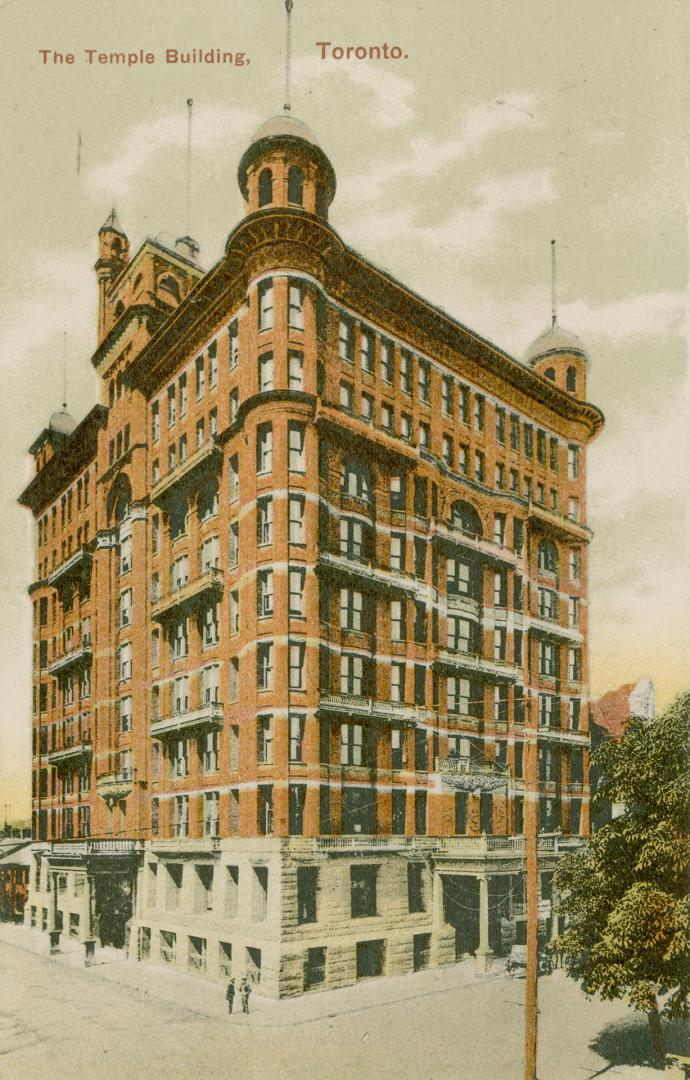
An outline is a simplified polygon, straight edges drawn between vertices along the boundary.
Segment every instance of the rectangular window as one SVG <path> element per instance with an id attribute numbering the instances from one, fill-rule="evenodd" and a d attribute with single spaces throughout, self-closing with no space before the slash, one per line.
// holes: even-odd
<path id="1" fill-rule="evenodd" d="M 576 498 L 568 498 L 568 519 L 574 522 L 579 522 L 579 500 Z"/>
<path id="2" fill-rule="evenodd" d="M 407 863 L 408 892 L 408 909 L 410 913 L 425 912 L 426 906 L 424 891 L 424 885 L 425 867 L 424 863 Z"/>
<path id="3" fill-rule="evenodd" d="M 288 380 L 290 389 L 296 391 L 301 391 L 304 387 L 304 377 L 303 375 L 304 361 L 302 352 L 291 351 L 288 354 Z"/>
<path id="4" fill-rule="evenodd" d="M 568 648 L 568 673 L 569 681 L 574 682 L 579 682 L 582 677 L 582 657 L 581 650 L 576 648 Z"/>
<path id="5" fill-rule="evenodd" d="M 341 408 L 350 414 L 354 411 L 354 389 L 353 384 L 344 380 L 340 382 L 340 390 L 339 399 Z"/>
<path id="6" fill-rule="evenodd" d="M 501 547 L 503 547 L 505 543 L 506 531 L 506 516 L 503 512 L 494 514 L 493 531 L 493 539 L 495 544 Z"/>
<path id="7" fill-rule="evenodd" d="M 289 718 L 289 758 L 291 762 L 298 763 L 303 762 L 303 748 L 305 721 L 304 714 L 290 713 Z"/>
<path id="8" fill-rule="evenodd" d="M 130 732 L 132 727 L 132 697 L 125 697 L 120 700 L 120 732 Z"/>
<path id="9" fill-rule="evenodd" d="M 301 545 L 305 545 L 305 499 L 301 496 L 289 496 L 289 542 L 292 544 Z"/>
<path id="10" fill-rule="evenodd" d="M 229 419 L 231 424 L 235 422 L 237 418 L 239 406 L 239 392 L 237 388 L 234 388 L 229 395 Z"/>
<path id="11" fill-rule="evenodd" d="M 391 627 L 391 637 L 392 641 L 401 642 L 406 640 L 406 613 L 404 600 L 392 600 L 390 609 Z"/>
<path id="12" fill-rule="evenodd" d="M 203 769 L 205 773 L 215 773 L 218 769 L 218 757 L 219 735 L 218 731 L 211 731 L 204 734 L 203 739 Z M 206 833 L 206 835 L 216 835 L 215 832 L 211 834 Z"/>
<path id="13" fill-rule="evenodd" d="M 381 425 L 384 430 L 392 432 L 393 428 L 394 412 L 392 406 L 384 402 L 381 407 Z"/>
<path id="14" fill-rule="evenodd" d="M 475 395 L 474 408 L 474 427 L 477 432 L 482 432 L 484 429 L 485 405 L 485 399 L 479 395 Z"/>
<path id="15" fill-rule="evenodd" d="M 391 665 L 391 682 L 390 697 L 392 702 L 403 702 L 405 699 L 405 681 L 406 667 L 404 663 L 394 661 Z"/>
<path id="16" fill-rule="evenodd" d="M 196 397 L 198 401 L 204 396 L 205 390 L 205 369 L 204 356 L 199 356 L 195 362 L 195 381 Z"/>
<path id="17" fill-rule="evenodd" d="M 305 677 L 304 673 L 305 665 L 306 643 L 302 642 L 290 642 L 289 647 L 289 690 L 304 690 L 305 686 Z"/>
<path id="18" fill-rule="evenodd" d="M 483 453 L 479 451 L 475 451 L 474 458 L 474 463 L 475 467 L 474 474 L 475 481 L 479 483 L 484 483 L 485 479 L 485 458 Z"/>
<path id="19" fill-rule="evenodd" d="M 550 469 L 553 471 L 558 471 L 559 464 L 558 441 L 556 438 L 552 437 L 549 442 L 550 464 Z"/>
<path id="20" fill-rule="evenodd" d="M 257 645 L 257 688 L 260 690 L 269 690 L 273 688 L 273 642 L 259 642 Z"/>
<path id="21" fill-rule="evenodd" d="M 523 431 L 524 437 L 524 453 L 526 457 L 531 459 L 533 454 L 533 426 L 525 423 Z"/>
<path id="22" fill-rule="evenodd" d="M 151 434 L 152 442 L 157 442 L 160 437 L 160 410 L 158 401 L 154 401 L 152 404 L 151 417 Z"/>
<path id="23" fill-rule="evenodd" d="M 229 537 L 229 568 L 234 569 L 239 565 L 239 522 L 234 522 L 230 524 Z"/>
<path id="24" fill-rule="evenodd" d="M 340 681 L 341 693 L 351 695 L 362 696 L 364 691 L 364 662 L 362 657 L 350 654 L 341 654 L 340 677 Z"/>
<path id="25" fill-rule="evenodd" d="M 370 865 L 351 865 L 350 870 L 351 918 L 377 916 L 377 881 L 379 867 Z"/>
<path id="26" fill-rule="evenodd" d="M 304 330 L 304 287 L 302 283 L 295 281 L 289 281 L 288 286 L 288 324 L 291 329 Z"/>
<path id="27" fill-rule="evenodd" d="M 239 468 L 238 455 L 236 454 L 229 458 L 228 466 L 229 484 L 229 499 L 231 503 L 237 501 L 240 493 L 239 482 Z"/>
<path id="28" fill-rule="evenodd" d="M 360 412 L 363 419 L 368 422 L 372 422 L 374 417 L 374 399 L 370 394 L 362 393 L 361 397 Z"/>
<path id="29" fill-rule="evenodd" d="M 409 396 L 412 392 L 412 358 L 410 352 L 404 349 L 400 349 L 400 391 Z"/>
<path id="30" fill-rule="evenodd" d="M 271 495 L 257 499 L 257 541 L 260 546 L 264 545 L 268 545 L 272 543 L 273 514 L 273 500 Z"/>
<path id="31" fill-rule="evenodd" d="M 186 414 L 188 401 L 187 394 L 187 379 L 186 372 L 180 375 L 178 382 L 179 408 L 180 416 L 184 416 Z"/>
<path id="32" fill-rule="evenodd" d="M 272 617 L 273 613 L 273 571 L 269 569 L 267 570 L 260 570 L 257 575 L 257 614 L 259 618 Z"/>
<path id="33" fill-rule="evenodd" d="M 360 335 L 360 364 L 362 372 L 369 374 L 373 374 L 374 366 L 374 337 L 372 332 L 365 328 L 361 328 Z"/>
<path id="34" fill-rule="evenodd" d="M 569 445 L 567 455 L 567 474 L 569 480 L 574 480 L 578 478 L 579 474 L 579 448 L 574 445 Z"/>
<path id="35" fill-rule="evenodd" d="M 257 429 L 257 473 L 262 475 L 272 472 L 272 423 L 265 423 L 259 425 Z"/>
<path id="36" fill-rule="evenodd" d="M 289 615 L 297 617 L 304 616 L 304 590 L 305 576 L 306 572 L 304 568 L 295 568 L 293 567 L 289 569 Z"/>
<path id="37" fill-rule="evenodd" d="M 504 571 L 496 571 L 494 574 L 494 604 L 498 607 L 507 607 L 507 578 Z"/>
<path id="38" fill-rule="evenodd" d="M 393 346 L 391 342 L 382 338 L 380 346 L 380 359 L 381 379 L 386 383 L 390 385 L 393 381 Z"/>
<path id="39" fill-rule="evenodd" d="M 361 631 L 363 622 L 362 614 L 363 610 L 363 597 L 361 592 L 350 588 L 341 588 L 340 593 L 340 626 L 345 629 Z"/>
<path id="40" fill-rule="evenodd" d="M 511 450 L 516 452 L 519 451 L 520 443 L 520 422 L 519 417 L 514 414 L 511 414 L 510 421 L 510 446 Z"/>
<path id="41" fill-rule="evenodd" d="M 119 681 L 124 681 L 132 677 L 132 650 L 131 643 L 127 642 L 120 646 L 118 652 Z"/>
<path id="42" fill-rule="evenodd" d="M 447 416 L 452 416 L 454 411 L 454 387 L 452 378 L 445 376 L 442 379 L 442 413 Z"/>
<path id="43" fill-rule="evenodd" d="M 418 380 L 419 398 L 422 403 L 428 404 L 430 399 L 430 385 L 431 379 L 429 362 L 419 358 L 418 363 Z"/>
<path id="44" fill-rule="evenodd" d="M 405 538 L 404 534 L 398 533 L 392 533 L 390 543 L 390 566 L 392 570 L 404 571 L 405 567 Z"/>
<path id="45" fill-rule="evenodd" d="M 541 429 L 537 429 L 537 460 L 539 464 L 544 465 L 546 464 L 546 433 Z"/>
<path id="46" fill-rule="evenodd" d="M 354 358 L 354 326 L 352 320 L 341 317 L 339 325 L 339 355 L 341 360 L 352 363 Z"/>
<path id="47" fill-rule="evenodd" d="M 273 764 L 273 717 L 270 715 L 262 715 L 257 718 L 257 761 L 262 764 Z"/>
<path id="48" fill-rule="evenodd" d="M 120 593 L 119 602 L 119 624 L 121 628 L 129 626 L 132 620 L 132 589 L 127 589 Z"/>
<path id="49" fill-rule="evenodd" d="M 317 896 L 319 868 L 314 866 L 297 866 L 297 918 L 298 924 L 317 922 Z"/>
<path id="50" fill-rule="evenodd" d="M 215 644 L 219 642 L 220 633 L 219 612 L 219 604 L 216 602 L 207 604 L 204 610 L 203 615 L 203 642 L 204 646 Z"/>
<path id="51" fill-rule="evenodd" d="M 289 462 L 289 471 L 292 472 L 304 473 L 306 469 L 305 454 L 305 447 L 306 427 L 303 423 L 290 422 L 288 426 Z"/>
<path id="52" fill-rule="evenodd" d="M 170 427 L 174 425 L 176 421 L 176 396 L 175 387 L 172 383 L 167 390 L 167 414 L 168 426 Z"/>
<path id="53" fill-rule="evenodd" d="M 219 792 L 205 792 L 203 803 L 203 833 L 205 837 L 215 837 L 219 835 Z M 212 889 L 213 867 L 203 867 L 209 877 L 205 890 L 205 910 L 212 910 Z M 205 771 L 214 771 L 217 766 L 213 769 L 208 769 Z"/>
<path id="54" fill-rule="evenodd" d="M 258 290 L 258 309 L 259 331 L 265 331 L 273 328 L 273 283 L 271 279 L 260 282 Z"/>
<path id="55" fill-rule="evenodd" d="M 122 537 L 120 544 L 120 574 L 123 575 L 131 570 L 132 564 L 132 536 Z"/>
<path id="56" fill-rule="evenodd" d="M 230 370 L 234 370 L 237 366 L 239 358 L 239 347 L 238 322 L 236 318 L 230 324 L 228 329 L 229 343 L 229 366 Z"/>
<path id="57" fill-rule="evenodd" d="M 272 352 L 268 352 L 261 355 L 258 360 L 259 382 L 259 392 L 267 392 L 273 390 L 274 384 L 274 361 Z"/>

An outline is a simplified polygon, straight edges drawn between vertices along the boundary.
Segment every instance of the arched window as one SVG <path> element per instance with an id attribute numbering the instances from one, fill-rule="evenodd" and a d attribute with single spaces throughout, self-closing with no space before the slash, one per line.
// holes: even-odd
<path id="1" fill-rule="evenodd" d="M 573 393 L 576 391 L 577 381 L 577 372 L 575 366 L 571 366 L 567 368 L 566 379 L 566 387 L 567 391 Z"/>
<path id="2" fill-rule="evenodd" d="M 169 523 L 171 540 L 174 540 L 186 532 L 187 522 L 188 506 L 186 498 L 180 495 L 174 495 L 171 501 L 169 512 Z"/>
<path id="3" fill-rule="evenodd" d="M 452 528 L 476 537 L 481 537 L 483 532 L 481 520 L 476 510 L 467 502 L 460 500 L 452 504 L 450 523 Z"/>
<path id="4" fill-rule="evenodd" d="M 341 489 L 343 494 L 347 494 L 366 501 L 370 500 L 372 488 L 370 471 L 364 463 L 351 460 L 346 460 L 343 467 Z"/>
<path id="5" fill-rule="evenodd" d="M 262 170 L 259 176 L 259 206 L 261 207 L 270 204 L 273 200 L 272 188 L 273 184 L 271 170 L 266 168 Z"/>
<path id="6" fill-rule="evenodd" d="M 538 550 L 538 567 L 540 571 L 545 571 L 551 573 L 556 573 L 558 566 L 558 554 L 556 546 L 551 540 L 542 540 L 539 545 Z"/>
<path id="7" fill-rule="evenodd" d="M 555 369 L 552 367 L 548 367 L 544 372 L 544 377 L 550 380 L 555 382 Z"/>
<path id="8" fill-rule="evenodd" d="M 108 497 L 108 519 L 111 525 L 119 525 L 128 518 L 130 509 L 131 495 L 131 489 L 127 477 L 122 473 L 110 490 Z"/>
<path id="9" fill-rule="evenodd" d="M 198 504 L 199 512 L 199 517 L 202 522 L 218 513 L 219 507 L 219 491 L 217 482 L 211 481 L 202 487 L 199 493 L 199 500 Z"/>
<path id="10" fill-rule="evenodd" d="M 296 166 L 291 166 L 288 173 L 288 203 L 295 205 L 303 206 L 303 197 L 304 175 L 302 169 Z"/>
<path id="11" fill-rule="evenodd" d="M 159 288 L 171 294 L 175 301 L 179 303 L 180 299 L 180 289 L 179 284 L 173 276 L 168 275 L 160 279 L 159 284 Z"/>

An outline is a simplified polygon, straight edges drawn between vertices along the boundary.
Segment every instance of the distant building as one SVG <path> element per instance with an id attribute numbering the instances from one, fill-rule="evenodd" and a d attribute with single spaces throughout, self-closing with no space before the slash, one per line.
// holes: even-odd
<path id="1" fill-rule="evenodd" d="M 24 910 L 28 892 L 29 874 L 32 857 L 30 839 L 10 838 L 0 839 L 0 921 L 8 921 L 23 922 Z"/>
<path id="2" fill-rule="evenodd" d="M 638 716 L 650 721 L 655 716 L 656 694 L 654 685 L 650 677 L 642 677 L 635 683 L 627 683 L 605 694 L 598 700 L 590 703 L 590 723 L 592 750 L 607 740 L 621 741 L 631 717 Z M 592 810 L 592 827 L 596 829 L 620 814 L 623 809 L 622 804 L 607 804 Z M 601 775 L 600 771 L 594 764 L 591 769 L 590 781 L 592 794 L 596 792 Z"/>

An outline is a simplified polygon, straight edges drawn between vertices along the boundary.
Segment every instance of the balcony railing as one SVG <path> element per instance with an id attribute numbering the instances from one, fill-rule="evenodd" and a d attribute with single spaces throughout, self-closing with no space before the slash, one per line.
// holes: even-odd
<path id="1" fill-rule="evenodd" d="M 84 547 L 80 548 L 64 562 L 54 570 L 51 573 L 48 578 L 48 584 L 52 586 L 58 585 L 62 580 L 72 576 L 79 576 L 91 561 L 91 556 Z"/>
<path id="2" fill-rule="evenodd" d="M 460 651 L 456 652 L 448 649 L 438 649 L 436 656 L 437 662 L 453 667 L 476 673 L 481 673 L 513 682 L 519 678 L 519 670 L 514 665 L 504 661 L 486 658 L 476 653 L 464 653 Z"/>
<path id="3" fill-rule="evenodd" d="M 49 665 L 49 671 L 51 675 L 56 674 L 67 669 L 73 665 L 83 662 L 91 658 L 92 648 L 91 640 L 89 636 L 84 636 L 80 642 L 73 646 L 70 650 L 55 658 Z"/>
<path id="4" fill-rule="evenodd" d="M 473 790 L 477 789 L 488 790 L 504 786 L 511 780 L 508 768 L 495 762 L 490 762 L 464 755 L 453 758 L 437 758 L 435 764 L 435 770 L 441 777 L 446 786 L 461 790 Z"/>
<path id="5" fill-rule="evenodd" d="M 174 734 L 180 731 L 206 726 L 223 727 L 224 709 L 222 702 L 208 702 L 195 710 L 176 713 L 153 721 L 151 725 L 150 732 L 153 737 L 159 738 Z"/>
<path id="6" fill-rule="evenodd" d="M 557 636 L 571 641 L 582 642 L 583 636 L 581 632 L 577 629 L 560 624 L 556 619 L 540 614 L 540 617 L 530 617 L 528 624 L 528 630 L 551 636 Z"/>
<path id="7" fill-rule="evenodd" d="M 559 536 L 566 538 L 576 537 L 584 541 L 588 541 L 592 534 L 589 528 L 570 518 L 565 517 L 554 511 L 549 510 L 530 499 L 528 506 L 528 517 L 546 527 L 552 532 Z"/>
<path id="8" fill-rule="evenodd" d="M 218 567 L 211 567 L 190 581 L 186 580 L 177 585 L 168 593 L 154 602 L 152 609 L 152 618 L 159 620 L 178 608 L 201 599 L 209 592 L 216 593 L 222 592 L 223 586 L 223 573 Z"/>
<path id="9" fill-rule="evenodd" d="M 50 847 L 50 854 L 56 856 L 102 855 L 107 856 L 129 856 L 143 849 L 143 842 L 130 839 L 104 839 L 100 840 L 86 839 L 81 839 L 69 842 L 51 842 Z"/>
<path id="10" fill-rule="evenodd" d="M 50 751 L 47 756 L 49 764 L 58 764 L 62 762 L 83 757 L 91 754 L 92 749 L 90 738 L 84 737 L 70 745 L 65 745 Z"/>
<path id="11" fill-rule="evenodd" d="M 189 481 L 199 468 L 215 465 L 222 459 L 222 452 L 214 438 L 193 453 L 183 462 L 178 465 L 152 487 L 151 496 L 152 501 L 157 502 L 164 498 L 179 484 L 183 481 Z"/>
<path id="12" fill-rule="evenodd" d="M 152 849 L 163 854 L 190 855 L 216 855 L 220 854 L 221 840 L 220 836 L 206 836 L 192 839 L 186 835 L 169 838 L 152 838 L 151 845 Z"/>
<path id="13" fill-rule="evenodd" d="M 373 699 L 369 697 L 347 694 L 338 694 L 322 693 L 320 697 L 320 709 L 328 711 L 358 715 L 370 715 L 402 720 L 412 723 L 425 716 L 427 711 L 424 707 L 408 705 L 404 703 Z"/>
<path id="14" fill-rule="evenodd" d="M 515 552 L 503 546 L 458 528 L 452 528 L 446 524 L 436 523 L 434 532 L 436 537 L 456 545 L 467 548 L 484 556 L 492 561 L 511 566 L 515 565 L 516 559 Z"/>
<path id="15" fill-rule="evenodd" d="M 328 567 L 345 574 L 366 580 L 370 584 L 386 590 L 394 590 L 415 593 L 418 586 L 413 578 L 401 572 L 372 566 L 373 565 L 328 552 L 321 552 L 320 559 L 322 566 Z"/>
<path id="16" fill-rule="evenodd" d="M 478 617 L 481 610 L 479 601 L 471 597 L 448 592 L 446 595 L 446 607 L 448 611 L 461 611 Z"/>
<path id="17" fill-rule="evenodd" d="M 559 724 L 547 725 L 540 723 L 538 730 L 538 738 L 563 742 L 586 747 L 590 746 L 590 736 L 589 732 L 578 732 L 566 729 L 564 731 Z"/>

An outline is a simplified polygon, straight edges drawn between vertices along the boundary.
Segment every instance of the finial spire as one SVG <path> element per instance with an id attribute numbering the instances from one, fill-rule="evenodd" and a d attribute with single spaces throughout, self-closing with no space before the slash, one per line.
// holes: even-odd
<path id="1" fill-rule="evenodd" d="M 556 325 L 557 319 L 557 306 L 556 283 L 556 240 L 552 238 L 551 243 L 551 322 L 552 328 Z"/>
<path id="2" fill-rule="evenodd" d="M 67 332 L 63 330 L 63 358 L 62 356 L 63 364 L 63 400 L 62 405 L 64 410 L 67 410 L 66 377 L 66 352 Z"/>
<path id="3" fill-rule="evenodd" d="M 290 112 L 290 85 L 291 63 L 291 14 L 293 7 L 293 0 L 285 0 L 286 18 L 286 72 L 284 112 Z"/>
<path id="4" fill-rule="evenodd" d="M 192 148 L 192 124 L 193 98 L 187 99 L 187 142 L 186 165 L 186 232 L 187 236 L 191 236 L 191 170 Z"/>

